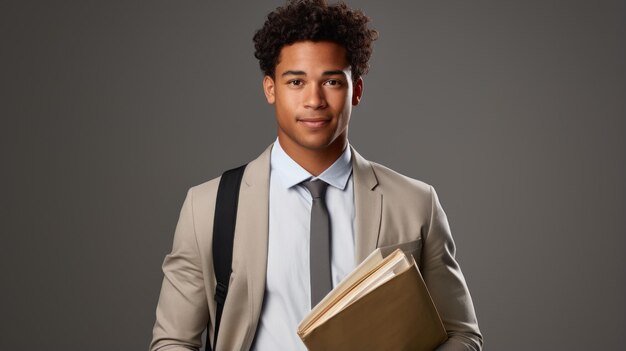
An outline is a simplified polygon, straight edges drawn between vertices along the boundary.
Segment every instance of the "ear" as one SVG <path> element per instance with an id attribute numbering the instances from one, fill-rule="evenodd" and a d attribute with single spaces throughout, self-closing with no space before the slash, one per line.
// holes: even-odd
<path id="1" fill-rule="evenodd" d="M 353 85 L 352 101 L 352 105 L 354 106 L 358 105 L 361 99 L 363 92 L 363 79 L 359 78 Z"/>
<path id="2" fill-rule="evenodd" d="M 275 83 L 273 79 L 269 76 L 266 75 L 263 80 L 263 86 L 265 95 L 268 103 L 270 104 L 274 104 L 275 102 Z"/>

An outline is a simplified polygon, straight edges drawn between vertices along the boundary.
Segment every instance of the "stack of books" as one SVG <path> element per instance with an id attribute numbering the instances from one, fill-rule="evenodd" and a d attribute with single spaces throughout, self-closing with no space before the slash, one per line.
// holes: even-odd
<path id="1" fill-rule="evenodd" d="M 413 257 L 398 249 L 384 258 L 378 248 L 327 295 L 300 323 L 297 333 L 310 351 L 327 350 L 433 350 L 447 339 L 447 335 L 439 315 Z"/>

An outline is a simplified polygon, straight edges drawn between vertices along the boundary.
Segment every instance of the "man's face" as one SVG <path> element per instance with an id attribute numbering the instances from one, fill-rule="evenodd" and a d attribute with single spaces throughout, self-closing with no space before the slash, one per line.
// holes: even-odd
<path id="1" fill-rule="evenodd" d="M 347 60 L 345 48 L 335 43 L 303 41 L 282 48 L 276 68 L 274 80 L 267 75 L 264 79 L 264 89 L 268 103 L 275 105 L 279 141 L 286 152 L 305 152 L 309 150 L 321 151 L 343 149 L 347 142 L 348 125 L 352 106 L 358 104 L 362 93 L 362 80 L 360 79 L 353 85 L 350 66 Z"/>

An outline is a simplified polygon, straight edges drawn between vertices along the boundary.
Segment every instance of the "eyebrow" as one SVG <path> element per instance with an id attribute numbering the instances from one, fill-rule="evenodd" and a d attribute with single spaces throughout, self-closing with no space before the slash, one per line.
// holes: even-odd
<path id="1" fill-rule="evenodd" d="M 281 77 L 288 76 L 286 75 L 306 76 L 306 72 L 302 71 L 292 70 L 288 70 L 281 74 Z M 329 71 L 325 71 L 321 74 L 323 75 L 321 76 L 343 75 L 341 76 L 345 75 L 344 71 L 340 70 L 331 70 Z"/>

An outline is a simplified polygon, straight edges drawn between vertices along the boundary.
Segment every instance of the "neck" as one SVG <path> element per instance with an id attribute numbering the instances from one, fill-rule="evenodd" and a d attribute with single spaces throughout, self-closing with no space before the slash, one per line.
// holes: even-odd
<path id="1" fill-rule="evenodd" d="M 347 145 L 347 138 L 339 138 L 327 147 L 318 149 L 312 149 L 306 148 L 291 142 L 279 136 L 279 142 L 285 153 L 303 168 L 314 176 L 318 176 L 333 164 L 341 155 Z"/>

